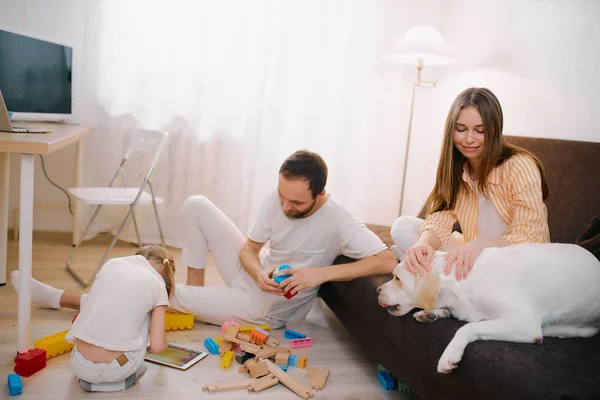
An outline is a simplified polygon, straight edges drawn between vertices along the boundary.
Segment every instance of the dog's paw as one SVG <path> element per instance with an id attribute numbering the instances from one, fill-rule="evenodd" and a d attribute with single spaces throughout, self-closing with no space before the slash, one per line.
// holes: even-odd
<path id="1" fill-rule="evenodd" d="M 438 373 L 442 373 L 447 374 L 452 372 L 458 365 L 462 358 L 462 351 L 457 351 L 452 348 L 448 346 L 442 355 L 438 363 L 437 369 Z"/>
<path id="2" fill-rule="evenodd" d="M 435 313 L 422 310 L 417 312 L 412 316 L 419 322 L 424 323 L 428 323 L 436 321 L 438 317 Z"/>

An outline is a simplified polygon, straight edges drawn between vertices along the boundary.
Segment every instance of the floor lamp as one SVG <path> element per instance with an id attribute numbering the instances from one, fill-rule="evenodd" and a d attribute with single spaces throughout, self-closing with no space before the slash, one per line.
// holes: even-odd
<path id="1" fill-rule="evenodd" d="M 430 26 L 426 25 L 420 25 L 412 28 L 408 31 L 399 39 L 393 52 L 385 56 L 384 59 L 389 62 L 416 65 L 417 71 L 417 79 L 413 84 L 409 117 L 409 121 L 405 152 L 403 174 L 400 198 L 399 211 L 401 217 L 403 206 L 407 172 L 415 98 L 417 87 L 435 87 L 436 82 L 421 80 L 421 74 L 422 70 L 425 65 L 445 65 L 453 63 L 456 59 L 452 56 L 452 52 L 446 41 L 437 30 Z"/>

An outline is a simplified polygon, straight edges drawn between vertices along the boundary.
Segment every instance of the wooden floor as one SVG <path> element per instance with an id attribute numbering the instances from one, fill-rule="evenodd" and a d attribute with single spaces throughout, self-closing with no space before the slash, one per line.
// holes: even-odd
<path id="1" fill-rule="evenodd" d="M 70 355 L 62 355 L 49 360 L 46 368 L 29 378 L 23 378 L 24 389 L 20 399 L 81 399 L 85 398 L 104 399 L 179 399 L 199 396 L 217 399 L 297 399 L 298 397 L 281 384 L 257 394 L 240 391 L 217 393 L 202 392 L 201 387 L 207 383 L 245 378 L 238 373 L 236 362 L 229 371 L 220 369 L 218 356 L 211 355 L 185 372 L 147 363 L 148 370 L 141 380 L 128 390 L 114 393 L 87 393 L 78 386 L 70 369 Z M 313 348 L 297 350 L 297 354 L 305 355 L 310 366 L 330 369 L 331 373 L 325 389 L 316 393 L 313 399 L 413 399 L 417 396 L 396 392 L 385 392 L 377 380 L 377 364 L 369 359 L 323 302 L 318 299 L 305 322 L 290 324 L 288 328 L 306 333 L 313 338 Z M 69 235 L 44 233 L 34 236 L 33 261 L 33 277 L 57 287 L 73 291 L 80 291 L 79 287 L 65 270 L 64 264 L 71 250 Z M 5 286 L 0 288 L 0 377 L 5 377 L 13 371 L 16 348 L 17 295 L 9 280 Z M 32 311 L 32 340 L 53 334 L 69 328 L 76 311 L 64 309 L 58 310 L 43 309 L 34 305 Z M 196 322 L 193 330 L 168 332 L 166 337 L 170 341 L 203 349 L 204 338 L 219 336 L 219 327 Z M 99 237 L 86 243 L 73 264 L 76 269 L 87 272 L 85 279 L 90 277 L 108 242 L 109 237 Z M 9 240 L 8 258 L 8 272 L 18 267 L 18 241 Z M 225 285 L 210 259 L 207 268 L 207 285 Z M 134 254 L 136 248 L 129 244 L 119 242 L 110 257 Z M 290 368 L 290 373 L 301 381 L 307 384 L 306 372 L 302 369 Z M 186 282 L 185 268 L 179 264 L 175 280 L 181 283 Z M 171 249 L 177 263 L 181 258 L 181 250 Z M 283 342 L 283 330 L 272 333 Z M 4 396 L 8 398 L 7 385 L 3 383 Z"/>

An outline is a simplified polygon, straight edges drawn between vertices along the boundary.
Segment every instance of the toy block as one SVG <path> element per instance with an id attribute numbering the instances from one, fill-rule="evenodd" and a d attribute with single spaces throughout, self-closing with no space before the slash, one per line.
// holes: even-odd
<path id="1" fill-rule="evenodd" d="M 275 359 L 275 364 L 282 366 L 282 365 L 287 366 L 290 355 L 291 354 L 285 353 L 277 353 Z"/>
<path id="2" fill-rule="evenodd" d="M 14 360 L 15 364 L 14 371 L 16 373 L 23 377 L 28 377 L 46 367 L 46 350 L 40 349 L 32 349 L 24 353 L 20 353 L 16 356 Z"/>
<path id="3" fill-rule="evenodd" d="M 288 365 L 298 368 L 305 368 L 307 363 L 307 358 L 303 356 L 297 356 L 299 355 L 292 354 L 289 359 L 288 361 Z"/>
<path id="4" fill-rule="evenodd" d="M 236 323 L 233 323 L 228 326 L 225 333 L 223 338 L 223 342 L 219 348 L 219 354 L 223 354 L 227 351 L 233 351 L 235 343 L 237 342 L 236 336 L 238 332 L 240 325 Z"/>
<path id="5" fill-rule="evenodd" d="M 266 363 L 264 360 L 253 364 L 248 367 L 249 372 L 251 377 L 254 379 L 256 379 L 269 374 L 269 371 Z"/>
<path id="6" fill-rule="evenodd" d="M 272 374 L 270 374 L 265 376 L 258 379 L 254 379 L 248 388 L 248 392 L 253 392 L 258 393 L 277 384 L 280 381 Z"/>
<path id="7" fill-rule="evenodd" d="M 240 365 L 238 372 L 241 374 L 245 374 L 249 372 L 248 371 L 245 365 L 241 364 L 243 365 Z"/>
<path id="8" fill-rule="evenodd" d="M 242 341 L 250 343 L 251 339 L 249 334 L 243 333 L 238 332 L 236 338 Z"/>
<path id="9" fill-rule="evenodd" d="M 234 352 L 232 351 L 226 351 L 223 355 L 223 356 L 221 360 L 221 367 L 222 369 L 226 369 L 230 368 L 231 365 L 234 357 Z"/>
<path id="10" fill-rule="evenodd" d="M 393 390 L 395 385 L 393 379 L 389 373 L 390 372 L 382 371 L 378 371 L 378 379 L 382 387 L 387 391 Z"/>
<path id="11" fill-rule="evenodd" d="M 257 358 L 274 358 L 274 356 L 278 353 L 286 353 L 290 354 L 291 353 L 291 349 L 286 347 L 274 347 L 272 348 L 265 348 L 256 353 L 255 353 Z"/>
<path id="12" fill-rule="evenodd" d="M 232 325 L 237 324 L 237 322 L 235 321 L 227 321 L 223 323 L 221 327 L 221 334 L 224 334 L 227 330 L 228 327 Z"/>
<path id="13" fill-rule="evenodd" d="M 254 355 L 249 353 L 243 352 L 243 353 L 235 355 L 236 362 L 239 364 L 243 364 L 249 359 L 254 357 Z"/>
<path id="14" fill-rule="evenodd" d="M 254 381 L 253 379 L 243 379 L 243 380 L 223 382 L 212 384 L 207 384 L 202 387 L 202 391 L 206 391 L 210 393 L 215 392 L 244 389 L 248 388 Z"/>
<path id="15" fill-rule="evenodd" d="M 204 341 L 204 345 L 207 350 L 208 350 L 210 354 L 218 354 L 219 352 L 219 346 L 214 339 L 210 338 L 206 338 Z"/>
<path id="16" fill-rule="evenodd" d="M 265 346 L 272 347 L 278 347 L 280 343 L 280 342 L 271 335 L 267 339 Z"/>
<path id="17" fill-rule="evenodd" d="M 302 333 L 300 333 L 296 331 L 291 330 L 287 329 L 289 330 L 285 330 L 284 334 L 284 338 L 287 339 L 291 340 L 298 339 L 306 338 L 306 335 Z"/>
<path id="18" fill-rule="evenodd" d="M 10 396 L 14 396 L 18 395 L 22 393 L 22 389 L 23 387 L 21 378 L 18 374 L 12 373 L 8 375 L 8 388 Z"/>
<path id="19" fill-rule="evenodd" d="M 288 366 L 286 365 L 279 365 L 279 368 L 284 371 L 287 372 L 288 370 Z"/>
<path id="20" fill-rule="evenodd" d="M 256 343 L 258 345 L 264 345 L 269 335 L 267 332 L 266 335 L 257 329 L 254 329 L 250 334 L 251 343 L 252 342 Z"/>
<path id="21" fill-rule="evenodd" d="M 258 362 L 259 361 L 255 358 L 251 358 L 244 362 L 243 366 L 245 367 L 247 373 L 249 373 L 249 371 L 250 367 Z"/>
<path id="22" fill-rule="evenodd" d="M 244 333 L 248 334 L 253 330 L 258 327 L 268 332 L 270 332 L 271 329 L 269 325 L 263 324 L 259 325 L 249 325 L 241 326 L 239 330 L 240 333 Z"/>
<path id="23" fill-rule="evenodd" d="M 273 281 L 274 281 L 279 284 L 285 280 L 286 279 L 292 276 L 291 274 L 285 274 L 284 270 L 291 269 L 291 267 L 290 266 L 286 264 L 282 264 L 273 273 Z M 290 292 L 288 292 L 284 294 L 284 298 L 290 299 L 294 297 L 297 293 L 292 295 Z M 284 288 L 285 290 L 285 285 Z"/>
<path id="24" fill-rule="evenodd" d="M 246 343 L 240 345 L 241 350 L 245 352 L 255 354 L 255 355 L 261 351 L 263 349 L 259 346 L 248 343 Z"/>
<path id="25" fill-rule="evenodd" d="M 217 336 L 219 337 L 214 338 L 215 342 L 220 346 L 223 342 L 223 337 L 221 336 Z"/>
<path id="26" fill-rule="evenodd" d="M 323 389 L 328 378 L 330 372 L 328 369 L 314 368 L 308 368 L 307 373 L 310 386 L 314 389 L 319 390 Z"/>
<path id="27" fill-rule="evenodd" d="M 46 350 L 46 358 L 49 359 L 51 358 L 72 350 L 75 344 L 70 343 L 65 340 L 68 330 L 66 330 L 56 334 L 46 337 L 34 341 L 34 348 Z"/>
<path id="28" fill-rule="evenodd" d="M 290 347 L 294 349 L 298 348 L 311 347 L 312 345 L 312 339 L 310 338 L 305 338 L 301 339 L 295 339 L 290 341 Z"/>
<path id="29" fill-rule="evenodd" d="M 413 392 L 412 388 L 403 382 L 399 380 L 396 380 L 397 384 L 398 391 L 403 392 L 411 393 Z"/>
<path id="30" fill-rule="evenodd" d="M 165 331 L 175 330 L 179 330 L 192 329 L 194 326 L 194 317 L 192 314 L 188 314 L 180 313 L 176 311 L 172 310 L 167 310 L 165 317 Z"/>
<path id="31" fill-rule="evenodd" d="M 286 372 L 276 365 L 269 360 L 264 360 L 267 364 L 269 370 L 280 382 L 286 386 L 300 397 L 305 400 L 309 398 L 314 396 L 314 391 L 300 382 L 295 379 Z"/>
<path id="32" fill-rule="evenodd" d="M 301 369 L 304 369 L 306 367 L 307 363 L 307 358 L 303 356 L 298 359 L 298 363 L 297 367 Z"/>

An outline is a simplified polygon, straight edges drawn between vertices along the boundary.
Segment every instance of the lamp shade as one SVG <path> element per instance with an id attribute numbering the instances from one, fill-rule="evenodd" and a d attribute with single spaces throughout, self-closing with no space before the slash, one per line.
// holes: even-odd
<path id="1" fill-rule="evenodd" d="M 456 61 L 453 55 L 453 51 L 439 32 L 434 28 L 428 25 L 419 25 L 412 28 L 403 35 L 396 43 L 393 52 L 384 56 L 384 60 L 391 62 L 401 63 L 429 65 L 445 65 L 450 64 Z"/>

